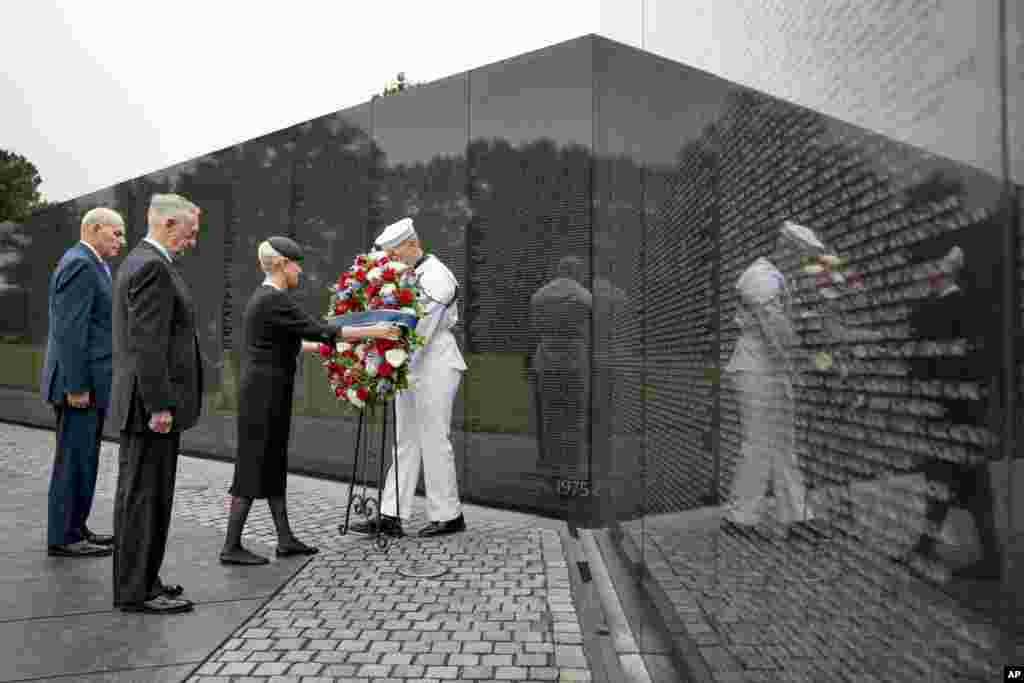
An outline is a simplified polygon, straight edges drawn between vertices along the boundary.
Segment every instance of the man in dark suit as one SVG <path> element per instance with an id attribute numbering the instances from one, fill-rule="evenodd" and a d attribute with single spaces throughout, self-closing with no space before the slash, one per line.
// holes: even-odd
<path id="1" fill-rule="evenodd" d="M 81 222 L 80 241 L 64 254 L 50 279 L 49 292 L 49 329 L 40 393 L 55 409 L 57 444 L 49 491 L 47 540 L 49 556 L 90 557 L 110 555 L 113 537 L 93 533 L 86 524 L 94 498 L 103 425 L 109 402 L 112 367 L 111 320 L 111 274 L 105 260 L 118 255 L 124 241 L 124 221 L 116 211 L 101 207 L 88 211 Z"/>
<path id="2" fill-rule="evenodd" d="M 174 258 L 182 249 L 195 243 L 199 222 L 199 208 L 178 194 L 153 195 L 147 216 L 149 229 L 148 236 L 133 249 L 120 267 L 114 287 L 113 320 L 114 368 L 110 418 L 121 432 L 118 481 L 115 505 L 114 604 L 126 612 L 171 613 L 191 611 L 192 602 L 179 598 L 183 587 L 163 584 L 159 576 L 169 530 L 181 433 L 198 422 L 203 388 L 203 374 L 196 327 L 196 314 L 189 288 L 174 266 Z"/>
<path id="3" fill-rule="evenodd" d="M 917 338 L 942 342 L 969 340 L 967 353 L 961 356 L 911 358 L 908 363 L 911 378 L 925 382 L 972 383 L 980 390 L 980 399 L 942 397 L 945 415 L 937 422 L 981 428 L 997 436 L 1002 412 L 999 391 L 1003 340 L 999 326 L 999 291 L 993 275 L 1000 272 L 1003 255 L 993 234 L 999 224 L 991 222 L 944 234 L 921 246 L 924 252 L 954 244 L 934 267 L 931 276 L 931 294 L 912 314 L 911 323 Z M 988 461 L 999 455 L 997 440 L 991 447 L 980 450 L 972 462 L 956 462 L 935 458 L 923 462 L 918 469 L 924 473 L 929 485 L 945 490 L 944 495 L 928 499 L 925 516 L 929 527 L 920 537 L 905 560 L 913 566 L 915 556 L 937 564 L 936 541 L 951 508 L 958 504 L 968 509 L 973 516 L 981 547 L 981 556 L 977 561 L 951 571 L 953 579 L 998 580 L 1001 572 L 1002 552 L 995 515 L 995 498 Z"/>

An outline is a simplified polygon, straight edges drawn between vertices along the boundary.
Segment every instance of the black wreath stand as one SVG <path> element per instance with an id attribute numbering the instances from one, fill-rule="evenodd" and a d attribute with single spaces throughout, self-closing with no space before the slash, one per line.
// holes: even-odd
<path id="1" fill-rule="evenodd" d="M 394 455 L 392 466 L 394 473 L 396 500 L 395 517 L 400 520 L 399 497 L 399 481 L 397 455 L 397 419 L 394 401 L 389 401 L 384 404 L 381 414 L 380 443 L 380 453 L 378 461 L 377 495 L 375 500 L 367 495 L 367 472 L 369 468 L 369 436 L 376 408 L 373 404 L 360 410 L 355 442 L 355 452 L 344 524 L 338 530 L 343 535 L 348 533 L 352 511 L 368 519 L 375 518 L 376 524 L 375 544 L 378 549 L 386 550 L 390 543 L 390 536 L 382 532 L 381 519 L 381 500 L 385 484 L 386 471 L 385 466 L 388 442 L 389 415 L 391 426 L 391 439 Z M 357 482 L 361 482 L 361 493 L 356 493 Z"/>

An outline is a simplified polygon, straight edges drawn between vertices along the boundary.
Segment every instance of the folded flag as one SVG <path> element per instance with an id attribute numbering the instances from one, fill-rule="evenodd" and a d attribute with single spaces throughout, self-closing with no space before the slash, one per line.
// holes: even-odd
<path id="1" fill-rule="evenodd" d="M 372 311 L 356 312 L 327 317 L 326 321 L 331 328 L 352 327 L 365 327 L 380 323 L 389 323 L 408 328 L 415 328 L 417 324 L 417 316 L 393 310 L 370 310 Z"/>

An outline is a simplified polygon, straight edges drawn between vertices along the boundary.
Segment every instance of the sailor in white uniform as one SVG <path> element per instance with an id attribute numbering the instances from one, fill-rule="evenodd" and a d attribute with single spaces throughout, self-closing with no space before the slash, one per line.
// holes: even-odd
<path id="1" fill-rule="evenodd" d="M 426 513 L 430 524 L 419 531 L 421 538 L 465 531 L 458 490 L 454 453 L 450 438 L 453 405 L 466 364 L 451 330 L 458 322 L 458 280 L 436 256 L 423 253 L 411 218 L 405 218 L 385 228 L 374 246 L 414 268 L 419 279 L 420 301 L 425 311 L 416 328 L 423 345 L 409 359 L 409 388 L 396 396 L 398 486 L 396 491 L 394 470 L 389 467 L 381 504 L 381 532 L 396 536 L 402 535 L 401 518 L 410 519 L 416 487 L 422 465 L 426 492 Z M 354 532 L 377 533 L 376 520 L 352 526 Z"/>

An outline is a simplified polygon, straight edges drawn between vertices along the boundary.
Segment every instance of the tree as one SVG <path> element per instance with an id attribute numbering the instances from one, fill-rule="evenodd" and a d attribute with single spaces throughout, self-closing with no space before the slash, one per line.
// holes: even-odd
<path id="1" fill-rule="evenodd" d="M 34 164 L 22 156 L 5 150 L 0 150 L 0 221 L 9 220 L 19 222 L 25 221 L 34 210 L 44 205 L 38 187 L 42 180 Z"/>

